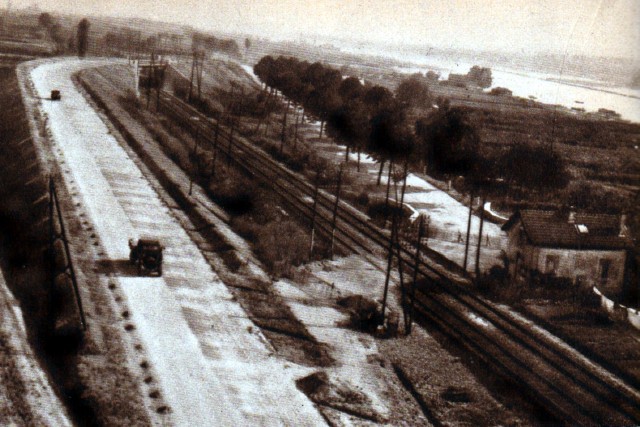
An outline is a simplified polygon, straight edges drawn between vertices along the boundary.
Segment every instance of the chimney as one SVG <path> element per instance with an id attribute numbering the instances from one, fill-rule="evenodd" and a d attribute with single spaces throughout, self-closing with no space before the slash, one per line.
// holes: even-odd
<path id="1" fill-rule="evenodd" d="M 628 231 L 626 221 L 627 223 L 627 215 L 623 213 L 620 217 L 620 224 L 619 237 L 627 237 L 627 233 Z"/>
<path id="2" fill-rule="evenodd" d="M 571 208 L 568 215 L 568 223 L 571 224 L 575 224 L 576 222 L 576 212 Z"/>

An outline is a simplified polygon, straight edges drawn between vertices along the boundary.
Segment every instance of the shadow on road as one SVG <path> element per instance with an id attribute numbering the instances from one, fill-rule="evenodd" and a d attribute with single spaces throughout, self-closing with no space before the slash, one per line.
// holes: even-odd
<path id="1" fill-rule="evenodd" d="M 97 262 L 98 270 L 99 273 L 104 274 L 112 273 L 119 277 L 134 277 L 138 276 L 138 270 L 136 266 L 130 263 L 129 259 L 121 259 L 117 260 L 101 260 Z"/>

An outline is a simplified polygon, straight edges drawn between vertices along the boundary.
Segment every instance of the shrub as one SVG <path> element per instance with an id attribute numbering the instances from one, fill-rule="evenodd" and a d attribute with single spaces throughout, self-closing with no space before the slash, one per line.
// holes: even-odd
<path id="1" fill-rule="evenodd" d="M 271 222 L 260 227 L 257 232 L 257 240 L 255 244 L 255 248 L 258 255 L 274 275 L 288 277 L 290 276 L 292 267 L 302 264 L 308 257 L 308 235 L 292 220 L 286 219 Z"/>
<path id="2" fill-rule="evenodd" d="M 341 298 L 337 301 L 338 305 L 346 309 L 349 313 L 349 326 L 355 329 L 370 332 L 374 332 L 378 325 L 382 324 L 381 312 L 378 307 L 378 303 L 361 295 L 352 295 L 347 297 Z"/>

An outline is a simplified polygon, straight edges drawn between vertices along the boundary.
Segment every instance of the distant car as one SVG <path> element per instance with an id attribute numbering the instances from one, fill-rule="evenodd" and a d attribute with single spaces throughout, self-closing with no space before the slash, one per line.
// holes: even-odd
<path id="1" fill-rule="evenodd" d="M 59 90 L 52 90 L 51 93 L 50 99 L 53 101 L 57 100 L 61 100 L 61 94 Z"/>
<path id="2" fill-rule="evenodd" d="M 129 239 L 130 255 L 130 262 L 137 267 L 138 275 L 153 274 L 162 275 L 163 247 L 158 240 L 154 239 L 142 238 L 138 240 L 137 244 L 135 244 L 133 239 Z"/>

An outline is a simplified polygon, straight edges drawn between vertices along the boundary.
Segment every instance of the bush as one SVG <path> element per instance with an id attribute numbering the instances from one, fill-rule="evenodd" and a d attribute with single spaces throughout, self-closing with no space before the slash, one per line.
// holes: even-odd
<path id="1" fill-rule="evenodd" d="M 362 191 L 358 196 L 356 200 L 357 203 L 362 206 L 367 206 L 369 203 L 369 196 L 368 192 L 364 191 Z"/>
<path id="2" fill-rule="evenodd" d="M 342 298 L 337 301 L 338 305 L 346 309 L 349 313 L 349 326 L 357 330 L 369 332 L 375 332 L 377 327 L 382 324 L 381 311 L 379 310 L 378 303 L 361 295 L 353 295 Z"/>
<path id="3" fill-rule="evenodd" d="M 292 267 L 300 265 L 308 259 L 308 236 L 293 220 L 287 219 L 271 222 L 260 227 L 257 231 L 257 240 L 255 244 L 255 249 L 257 254 L 275 276 L 279 276 L 290 277 L 292 273 Z"/>

